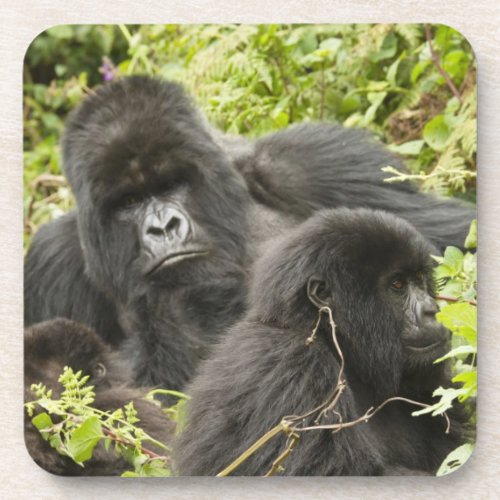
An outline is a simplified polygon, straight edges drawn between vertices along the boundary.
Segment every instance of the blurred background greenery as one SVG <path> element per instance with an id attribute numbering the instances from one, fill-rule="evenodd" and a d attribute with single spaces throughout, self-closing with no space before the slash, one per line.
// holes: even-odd
<path id="1" fill-rule="evenodd" d="M 254 137 L 304 121 L 332 121 L 351 127 L 369 128 L 394 151 L 405 157 L 411 174 L 423 190 L 475 200 L 476 156 L 476 66 L 472 50 L 465 38 L 449 26 L 399 25 L 64 25 L 51 28 L 39 35 L 28 48 L 24 64 L 24 179 L 25 247 L 39 225 L 69 210 L 73 204 L 73 198 L 61 171 L 59 142 L 65 117 L 96 86 L 123 75 L 149 74 L 181 82 L 214 125 L 230 133 Z"/>

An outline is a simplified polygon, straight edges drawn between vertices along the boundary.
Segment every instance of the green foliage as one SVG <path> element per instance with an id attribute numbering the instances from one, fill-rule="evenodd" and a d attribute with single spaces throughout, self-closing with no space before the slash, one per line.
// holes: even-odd
<path id="1" fill-rule="evenodd" d="M 396 152 L 408 158 L 412 176 L 425 190 L 475 199 L 476 104 L 475 64 L 471 48 L 461 35 L 447 26 L 431 26 L 434 62 L 423 25 L 367 25 L 182 25 L 58 26 L 45 31 L 34 40 L 26 53 L 24 74 L 25 222 L 25 246 L 39 225 L 69 210 L 74 202 L 61 173 L 59 141 L 65 117 L 97 83 L 123 75 L 148 74 L 178 81 L 184 85 L 213 124 L 230 133 L 257 136 L 283 128 L 298 122 L 324 120 L 371 129 Z M 460 93 L 459 100 L 451 90 L 437 64 L 447 73 Z"/>
<path id="2" fill-rule="evenodd" d="M 74 373 L 71 368 L 65 367 L 59 381 L 63 388 L 59 399 L 53 398 L 53 393 L 42 384 L 34 384 L 31 389 L 37 399 L 24 404 L 34 426 L 46 441 L 60 454 L 68 457 L 83 467 L 87 461 L 91 459 L 95 448 L 100 443 L 109 451 L 129 462 L 133 469 L 122 474 L 127 477 L 170 476 L 170 448 L 148 435 L 140 426 L 140 420 L 132 402 L 114 411 L 102 411 L 92 406 L 95 396 L 92 386 L 87 385 L 89 377 L 80 372 Z M 184 394 L 174 391 L 161 391 L 179 398 L 180 402 L 173 406 L 164 410 L 173 422 L 179 422 L 183 416 L 181 402 L 184 403 L 187 398 Z M 165 454 L 159 455 L 147 449 L 148 443 L 165 450 Z M 153 391 L 145 397 L 149 401 L 159 404 L 154 397 L 159 391 Z"/>
<path id="3" fill-rule="evenodd" d="M 435 271 L 435 277 L 439 287 L 437 296 L 441 307 L 436 316 L 437 320 L 452 332 L 452 350 L 434 362 L 439 363 L 448 360 L 452 363 L 453 381 L 454 386 L 449 388 L 440 387 L 432 394 L 440 399 L 433 405 L 413 413 L 415 416 L 427 413 L 434 415 L 442 414 L 452 407 L 457 401 L 465 405 L 471 417 L 471 423 L 475 423 L 476 419 L 475 399 L 477 395 L 477 318 L 476 295 L 477 267 L 476 254 L 468 252 L 464 254 L 458 248 L 448 247 L 445 252 L 443 257 L 435 257 L 439 264 Z M 438 471 L 437 476 L 447 474 L 459 467 L 466 461 L 473 449 L 473 443 L 468 443 L 455 450 L 447 457 Z M 472 222 L 470 231 L 466 239 L 466 248 L 475 249 L 477 236 L 476 221 Z"/>

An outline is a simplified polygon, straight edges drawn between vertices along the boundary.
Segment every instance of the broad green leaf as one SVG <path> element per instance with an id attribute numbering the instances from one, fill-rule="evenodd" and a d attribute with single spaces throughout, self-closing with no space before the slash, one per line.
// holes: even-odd
<path id="1" fill-rule="evenodd" d="M 474 445 L 467 443 L 457 448 L 448 455 L 443 462 L 439 468 L 436 475 L 439 476 L 443 476 L 449 474 L 453 472 L 465 464 L 470 457 L 474 449 Z"/>
<path id="2" fill-rule="evenodd" d="M 423 132 L 423 137 L 429 146 L 436 151 L 441 152 L 443 151 L 450 135 L 451 131 L 445 122 L 444 115 L 437 115 L 425 125 Z"/>
<path id="3" fill-rule="evenodd" d="M 93 450 L 103 436 L 101 424 L 97 416 L 92 416 L 86 420 L 73 432 L 71 437 L 67 444 L 68 450 L 76 462 L 84 462 L 88 460 L 92 457 Z"/>
<path id="4" fill-rule="evenodd" d="M 53 422 L 49 414 L 48 414 L 44 412 L 35 416 L 32 420 L 33 425 L 39 430 L 41 430 L 49 428 L 53 426 Z"/>
<path id="5" fill-rule="evenodd" d="M 454 335 L 458 335 L 464 338 L 470 345 L 475 347 L 477 344 L 477 308 L 471 304 L 465 303 L 456 303 L 444 306 L 436 315 L 436 319 L 452 332 Z"/>
<path id="6" fill-rule="evenodd" d="M 381 46 L 379 50 L 371 55 L 370 58 L 373 62 L 378 62 L 393 57 L 396 53 L 398 45 L 398 41 L 396 35 L 391 31 L 384 39 Z"/>
<path id="7" fill-rule="evenodd" d="M 446 247 L 444 254 L 444 260 L 443 264 L 449 266 L 456 274 L 461 270 L 463 261 L 464 255 L 461 250 L 455 247 Z"/>
<path id="8" fill-rule="evenodd" d="M 351 113 L 360 107 L 360 97 L 356 94 L 348 94 L 343 98 L 339 109 L 339 113 L 346 115 Z"/>
<path id="9" fill-rule="evenodd" d="M 316 35 L 311 31 L 307 31 L 302 38 L 299 43 L 301 49 L 303 54 L 305 55 L 309 54 L 315 50 L 316 50 L 318 45 Z"/>

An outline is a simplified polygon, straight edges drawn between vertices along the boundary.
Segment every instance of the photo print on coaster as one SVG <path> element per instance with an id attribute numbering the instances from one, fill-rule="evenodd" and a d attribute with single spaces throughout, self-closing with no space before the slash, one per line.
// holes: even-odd
<path id="1" fill-rule="evenodd" d="M 477 376 L 476 249 L 476 61 L 468 41 L 450 26 L 421 24 L 297 25 L 61 25 L 48 29 L 32 41 L 24 60 L 24 242 L 25 246 L 24 427 L 27 450 L 39 466 L 57 475 L 189 476 L 445 475 L 461 467 L 472 453 L 475 440 Z"/>

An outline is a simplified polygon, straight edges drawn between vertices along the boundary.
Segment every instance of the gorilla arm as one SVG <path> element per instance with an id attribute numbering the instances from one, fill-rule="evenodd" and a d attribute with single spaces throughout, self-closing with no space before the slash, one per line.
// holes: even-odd
<path id="1" fill-rule="evenodd" d="M 25 321 L 26 326 L 59 316 L 73 319 L 94 328 L 104 340 L 116 345 L 123 339 L 123 333 L 117 322 L 114 305 L 99 291 L 86 275 L 84 260 L 79 239 L 76 215 L 73 211 L 41 227 L 35 236 L 25 261 L 24 287 Z"/>

